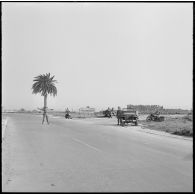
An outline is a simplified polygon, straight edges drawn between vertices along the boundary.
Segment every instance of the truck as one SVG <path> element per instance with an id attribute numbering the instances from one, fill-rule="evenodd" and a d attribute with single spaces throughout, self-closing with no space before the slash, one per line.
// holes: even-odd
<path id="1" fill-rule="evenodd" d="M 121 113 L 119 119 L 120 117 L 120 123 L 123 127 L 125 124 L 132 123 L 134 123 L 135 126 L 139 125 L 138 124 L 138 119 L 139 119 L 138 115 L 138 111 L 137 111 L 133 109 L 125 108 L 121 110 Z"/>

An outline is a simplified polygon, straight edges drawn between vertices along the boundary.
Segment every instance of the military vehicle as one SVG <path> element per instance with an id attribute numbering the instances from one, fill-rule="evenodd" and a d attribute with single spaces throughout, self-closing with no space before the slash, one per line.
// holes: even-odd
<path id="1" fill-rule="evenodd" d="M 103 113 L 104 117 L 113 118 L 111 117 L 116 115 L 116 111 L 113 110 L 115 109 L 106 109 L 108 110 L 104 110 Z"/>
<path id="2" fill-rule="evenodd" d="M 126 124 L 130 123 L 134 123 L 136 127 L 138 124 L 138 119 L 139 119 L 138 115 L 138 111 L 135 110 L 130 108 L 126 109 L 128 108 L 125 108 L 121 110 L 121 114 L 119 118 L 120 118 L 120 125 L 124 126 Z"/>
<path id="3" fill-rule="evenodd" d="M 69 109 L 67 108 L 65 111 L 65 118 L 68 119 L 72 119 L 70 113 Z"/>
<path id="4" fill-rule="evenodd" d="M 147 122 L 151 121 L 155 121 L 160 122 L 165 120 L 165 117 L 164 116 L 160 116 L 160 112 L 154 112 L 156 113 L 151 113 L 151 114 L 147 116 L 146 120 Z"/>
<path id="5" fill-rule="evenodd" d="M 71 115 L 68 113 L 66 113 L 65 116 L 66 119 L 72 119 Z"/>

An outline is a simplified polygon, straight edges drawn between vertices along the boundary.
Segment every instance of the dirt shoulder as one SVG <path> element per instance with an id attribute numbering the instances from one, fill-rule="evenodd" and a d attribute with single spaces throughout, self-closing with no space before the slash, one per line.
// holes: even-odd
<path id="1" fill-rule="evenodd" d="M 193 135 L 193 126 L 192 121 L 185 117 L 171 118 L 173 117 L 167 117 L 166 116 L 165 121 L 159 122 L 149 121 L 151 122 L 146 122 L 146 120 L 140 120 L 140 124 L 142 125 L 142 128 L 147 129 L 155 130 L 170 133 L 176 135 L 180 135 L 190 137 L 194 136 Z"/>

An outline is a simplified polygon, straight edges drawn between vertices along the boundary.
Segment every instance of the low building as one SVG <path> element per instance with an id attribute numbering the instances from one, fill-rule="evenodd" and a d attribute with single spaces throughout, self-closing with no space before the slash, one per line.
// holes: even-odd
<path id="1" fill-rule="evenodd" d="M 84 108 L 80 108 L 79 111 L 79 115 L 82 117 L 93 117 L 95 114 L 95 108 L 91 108 L 88 106 Z"/>

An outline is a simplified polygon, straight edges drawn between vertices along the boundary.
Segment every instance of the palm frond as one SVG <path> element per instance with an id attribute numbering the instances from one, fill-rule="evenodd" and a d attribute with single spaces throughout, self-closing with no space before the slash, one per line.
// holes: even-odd
<path id="1" fill-rule="evenodd" d="M 33 82 L 34 82 L 32 86 L 32 93 L 35 94 L 39 93 L 43 96 L 50 94 L 51 95 L 56 96 L 57 94 L 57 89 L 55 85 L 55 83 L 57 83 L 56 79 L 55 81 L 54 78 L 55 76 L 50 77 L 50 73 L 45 73 L 47 74 L 42 74 L 41 76 L 41 74 L 35 77 L 34 78 Z"/>

